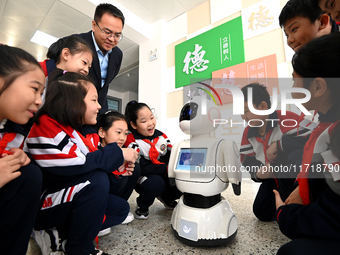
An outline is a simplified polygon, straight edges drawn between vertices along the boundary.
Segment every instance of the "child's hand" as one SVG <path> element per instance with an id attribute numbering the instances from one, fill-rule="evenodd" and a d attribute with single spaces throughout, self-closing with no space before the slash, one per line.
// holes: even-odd
<path id="1" fill-rule="evenodd" d="M 18 148 L 12 148 L 8 150 L 14 155 L 14 156 L 18 158 L 20 162 L 19 164 L 22 166 L 24 166 L 28 165 L 31 161 L 29 157 L 27 155 L 22 149 Z M 4 153 L 0 156 L 3 157 L 10 155 L 11 154 Z"/>
<path id="2" fill-rule="evenodd" d="M 21 167 L 20 158 L 20 156 L 19 158 L 17 154 L 9 155 L 4 156 L 6 157 L 0 158 L 0 188 L 1 188 L 6 184 L 21 175 L 21 171 L 16 171 Z"/>
<path id="3" fill-rule="evenodd" d="M 124 161 L 124 164 L 117 169 L 119 170 L 117 171 L 122 172 L 126 170 L 126 172 L 121 175 L 124 176 L 131 176 L 133 173 L 135 165 L 134 163 L 131 163 Z"/>
<path id="4" fill-rule="evenodd" d="M 132 175 L 134 170 L 135 164 L 130 162 L 128 162 L 125 164 L 125 168 L 127 171 L 122 175 L 125 176 L 130 176 Z"/>
<path id="5" fill-rule="evenodd" d="M 135 164 L 130 162 L 126 162 L 125 165 L 125 169 L 128 171 L 133 172 L 135 167 Z"/>
<path id="6" fill-rule="evenodd" d="M 125 169 L 125 162 L 124 160 L 124 164 L 119 167 L 118 170 L 119 172 L 123 172 Z"/>
<path id="7" fill-rule="evenodd" d="M 299 193 L 299 185 L 289 196 L 286 200 L 285 203 L 286 205 L 294 203 L 297 204 L 303 204 L 303 201 Z"/>
<path id="8" fill-rule="evenodd" d="M 285 203 L 283 202 L 279 193 L 277 190 L 273 190 L 274 194 L 275 194 L 276 208 L 277 209 L 281 206 L 285 205 Z"/>
<path id="9" fill-rule="evenodd" d="M 276 141 L 272 143 L 267 150 L 266 153 L 268 160 L 273 163 L 277 157 L 277 151 L 278 153 L 277 147 L 277 143 Z"/>
<path id="10" fill-rule="evenodd" d="M 127 171 L 123 174 L 121 175 L 123 176 L 131 176 L 133 173 L 131 171 Z"/>
<path id="11" fill-rule="evenodd" d="M 124 160 L 128 162 L 135 163 L 136 159 L 137 161 L 138 155 L 138 154 L 134 149 L 130 148 L 122 148 Z"/>

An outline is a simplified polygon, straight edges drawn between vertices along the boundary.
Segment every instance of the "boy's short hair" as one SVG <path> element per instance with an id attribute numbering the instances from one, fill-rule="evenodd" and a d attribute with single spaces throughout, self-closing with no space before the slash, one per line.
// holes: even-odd
<path id="1" fill-rule="evenodd" d="M 293 18 L 298 17 L 303 17 L 308 18 L 313 24 L 323 13 L 323 12 L 320 8 L 320 7 L 314 4 L 309 0 L 289 0 L 286 4 L 281 11 L 279 18 L 279 23 L 281 27 L 283 27 L 287 21 Z"/>
<path id="2" fill-rule="evenodd" d="M 268 109 L 272 108 L 271 107 L 271 105 L 270 96 L 268 92 L 267 87 L 258 83 L 252 83 L 243 87 L 241 90 L 244 96 L 244 101 L 247 102 L 248 102 L 248 88 L 252 88 L 252 93 L 253 99 L 252 97 L 253 104 L 255 104 L 257 108 L 260 104 L 263 101 L 267 103 Z"/>

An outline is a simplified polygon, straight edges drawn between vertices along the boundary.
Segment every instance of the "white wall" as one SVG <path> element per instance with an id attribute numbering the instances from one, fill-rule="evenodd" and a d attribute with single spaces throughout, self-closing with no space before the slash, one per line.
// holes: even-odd
<path id="1" fill-rule="evenodd" d="M 139 88 L 138 101 L 148 104 L 150 108 L 154 108 L 157 119 L 157 128 L 166 134 L 174 142 L 183 139 L 185 136 L 178 127 L 177 108 L 181 106 L 186 98 L 183 94 L 177 92 L 176 97 L 170 97 L 169 94 L 180 90 L 175 89 L 174 52 L 174 45 L 189 39 L 193 36 L 215 27 L 241 15 L 241 10 L 246 8 L 256 3 L 263 2 L 260 0 L 235 0 L 235 5 L 233 10 L 226 11 L 223 7 L 230 4 L 231 0 L 209 0 L 208 3 L 210 8 L 206 8 L 206 3 L 203 4 L 190 11 L 179 16 L 170 22 L 158 21 L 151 25 L 152 35 L 149 39 L 141 43 L 139 49 Z M 291 77 L 290 66 L 290 58 L 285 55 L 284 45 L 286 42 L 282 35 L 281 27 L 275 30 L 245 41 L 245 61 L 249 61 L 254 59 L 276 53 L 279 72 L 279 77 Z M 202 22 L 201 27 L 193 32 L 192 25 L 204 20 L 203 17 L 209 16 L 211 19 L 209 24 Z M 158 59 L 149 62 L 150 51 L 154 51 L 157 48 Z M 276 0 L 275 2 L 281 10 L 288 0 Z M 176 109 L 176 114 L 168 114 L 172 109 Z M 257 6 L 254 11 L 258 10 Z"/>
<path id="2" fill-rule="evenodd" d="M 122 112 L 124 115 L 126 105 L 129 101 L 134 100 L 138 100 L 138 96 L 137 93 L 131 92 L 130 91 L 128 92 L 123 93 L 115 91 L 111 89 L 108 90 L 108 95 L 111 96 L 116 97 L 122 99 Z"/>
<path id="3" fill-rule="evenodd" d="M 162 124 L 165 123 L 166 117 L 166 77 L 166 44 L 165 42 L 167 34 L 165 21 L 160 21 L 156 22 L 152 25 L 153 35 L 149 41 L 140 44 L 139 65 L 139 90 L 138 101 L 146 103 L 151 108 L 155 108 L 155 114 L 157 117 L 157 129 L 162 130 L 164 133 Z M 157 48 L 158 59 L 151 61 L 149 60 L 150 52 L 155 50 Z"/>

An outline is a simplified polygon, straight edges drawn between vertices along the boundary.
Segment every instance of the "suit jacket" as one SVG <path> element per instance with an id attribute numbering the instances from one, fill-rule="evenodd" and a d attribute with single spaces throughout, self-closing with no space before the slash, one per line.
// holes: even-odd
<path id="1" fill-rule="evenodd" d="M 114 47 L 109 55 L 109 60 L 106 80 L 104 85 L 105 86 L 101 87 L 101 74 L 100 65 L 98 57 L 92 37 L 92 31 L 88 31 L 90 32 L 74 35 L 80 37 L 86 41 L 90 46 L 94 53 L 94 57 L 91 68 L 90 67 L 89 75 L 94 82 L 98 93 L 98 101 L 102 108 L 101 107 L 100 113 L 105 113 L 108 109 L 107 96 L 109 85 L 119 72 L 122 60 L 123 54 L 121 50 L 117 47 Z"/>

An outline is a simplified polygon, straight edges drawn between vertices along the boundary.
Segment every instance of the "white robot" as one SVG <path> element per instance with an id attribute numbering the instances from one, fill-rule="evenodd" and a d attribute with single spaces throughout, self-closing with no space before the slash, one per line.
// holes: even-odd
<path id="1" fill-rule="evenodd" d="M 175 181 L 177 187 L 183 194 L 173 212 L 171 221 L 171 225 L 177 238 L 187 244 L 195 246 L 214 246 L 225 245 L 236 236 L 238 226 L 236 217 L 234 213 L 231 209 L 227 200 L 220 195 L 228 186 L 231 181 L 236 196 L 240 194 L 241 181 L 242 175 L 240 169 L 241 168 L 238 149 L 236 145 L 233 141 L 213 138 L 212 133 L 216 128 L 213 124 L 213 119 L 220 119 L 220 112 L 211 101 L 199 96 L 197 96 L 183 106 L 180 116 L 180 127 L 183 132 L 192 135 L 190 139 L 181 141 L 173 146 L 168 167 L 168 173 L 170 180 Z M 206 107 L 206 114 L 202 114 L 201 106 Z"/>

